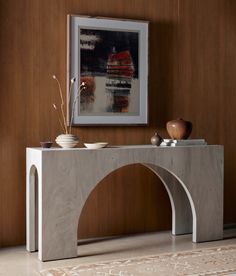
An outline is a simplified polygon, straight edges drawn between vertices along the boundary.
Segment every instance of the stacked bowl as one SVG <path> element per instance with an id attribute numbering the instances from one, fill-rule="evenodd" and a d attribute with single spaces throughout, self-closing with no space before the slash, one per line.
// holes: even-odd
<path id="1" fill-rule="evenodd" d="M 58 136 L 57 136 L 56 140 L 55 140 L 57 144 L 63 148 L 71 148 L 75 147 L 78 143 L 79 142 L 79 138 L 75 135 L 71 134 L 62 134 Z"/>

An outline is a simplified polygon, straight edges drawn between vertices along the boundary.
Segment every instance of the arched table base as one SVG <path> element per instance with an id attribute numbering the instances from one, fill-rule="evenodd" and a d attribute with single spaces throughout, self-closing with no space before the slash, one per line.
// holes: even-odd
<path id="1" fill-rule="evenodd" d="M 27 251 L 37 250 L 37 242 L 38 240 L 39 259 L 43 261 L 74 257 L 77 257 L 77 233 L 78 221 L 84 205 L 90 193 L 102 179 L 115 170 L 126 165 L 140 163 L 147 167 L 159 176 L 167 190 L 172 205 L 172 233 L 176 235 L 193 232 L 193 242 L 199 242 L 222 239 L 223 233 L 223 146 L 156 147 L 147 146 L 125 146 L 127 147 L 108 148 L 100 150 L 74 149 L 67 150 L 61 149 L 50 149 L 28 148 L 27 153 Z M 36 231 L 35 204 L 35 180 L 34 173 L 36 169 L 38 173 L 38 231 Z"/>
<path id="2" fill-rule="evenodd" d="M 172 234 L 175 235 L 187 234 L 192 233 L 192 223 L 193 225 L 191 206 L 188 198 L 186 193 L 177 178 L 170 173 L 166 170 L 160 167 L 154 165 L 148 164 L 143 164 L 147 167 L 153 171 L 162 181 L 166 189 L 170 199 L 172 211 Z"/>

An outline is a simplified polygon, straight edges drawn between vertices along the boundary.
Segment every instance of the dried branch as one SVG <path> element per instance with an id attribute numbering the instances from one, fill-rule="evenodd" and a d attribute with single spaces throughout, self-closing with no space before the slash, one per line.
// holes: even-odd
<path id="1" fill-rule="evenodd" d="M 79 87 L 76 95 L 72 105 L 72 110 L 70 115 L 69 132 L 66 122 L 66 118 L 64 108 L 64 103 L 61 86 L 59 81 L 55 75 L 52 75 L 53 79 L 55 79 L 58 85 L 60 97 L 61 98 L 60 113 L 55 103 L 53 104 L 53 108 L 56 110 L 59 122 L 64 134 L 71 134 L 72 122 L 73 122 L 75 106 L 77 101 L 80 96 L 81 92 L 85 89 L 85 84 L 83 81 Z M 69 107 L 71 102 L 72 90 L 73 86 L 76 80 L 75 78 L 72 78 L 70 82 L 69 92 L 68 105 Z M 61 112 L 61 117 L 60 115 Z M 62 116 L 62 121 L 61 119 Z"/>
<path id="2" fill-rule="evenodd" d="M 61 121 L 59 112 L 57 107 L 55 103 L 53 103 L 53 107 L 55 110 L 57 114 L 58 119 L 63 132 L 64 134 L 65 130 L 63 126 L 62 121 Z"/>
<path id="3" fill-rule="evenodd" d="M 74 84 L 76 80 L 76 78 L 72 78 L 70 82 L 69 92 L 68 107 L 70 106 L 71 97 L 72 93 L 72 89 Z"/>
<path id="4" fill-rule="evenodd" d="M 55 75 L 53 75 L 53 79 L 55 79 L 58 85 L 60 97 L 61 99 L 61 103 L 60 108 L 61 106 L 61 112 L 63 120 L 65 131 L 66 134 L 68 134 L 68 131 L 66 123 L 64 108 L 64 100 L 63 98 L 61 86 L 59 81 Z"/>
<path id="5" fill-rule="evenodd" d="M 69 133 L 71 133 L 71 129 L 74 116 L 75 105 L 78 99 L 79 98 L 80 98 L 81 93 L 85 88 L 85 84 L 83 81 L 82 83 L 79 87 L 78 92 L 77 90 L 77 94 L 74 100 L 72 105 L 71 118 L 69 126 Z"/>

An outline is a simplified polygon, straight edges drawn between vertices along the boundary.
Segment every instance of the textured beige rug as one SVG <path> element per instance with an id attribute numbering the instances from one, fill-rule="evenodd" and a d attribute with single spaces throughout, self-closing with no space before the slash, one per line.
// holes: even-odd
<path id="1" fill-rule="evenodd" d="M 134 258 L 114 261 L 109 261 L 101 263 L 97 263 L 91 264 L 57 268 L 41 271 L 41 275 L 46 276 L 111 276 L 146 276 L 144 275 L 153 276 L 151 275 L 160 276 L 173 276 L 177 275 L 200 276 L 207 276 L 211 275 L 224 276 L 228 275 L 232 276 L 236 276 L 236 245 L 228 246 L 198 250 L 164 254 L 153 256 L 138 257 Z"/>

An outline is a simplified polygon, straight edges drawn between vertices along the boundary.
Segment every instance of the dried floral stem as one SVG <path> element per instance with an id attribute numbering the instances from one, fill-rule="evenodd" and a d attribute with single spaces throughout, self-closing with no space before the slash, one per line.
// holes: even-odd
<path id="1" fill-rule="evenodd" d="M 57 82 L 58 86 L 61 99 L 61 103 L 60 108 L 61 106 L 61 112 L 63 120 L 65 131 L 66 134 L 68 134 L 68 130 L 67 128 L 65 116 L 64 109 L 64 102 L 62 92 L 61 86 L 59 81 L 55 75 L 53 77 Z"/>
<path id="2" fill-rule="evenodd" d="M 72 93 L 72 89 L 76 79 L 74 78 L 72 78 L 70 82 L 69 93 L 68 106 L 70 106 L 71 97 Z"/>
<path id="3" fill-rule="evenodd" d="M 77 91 L 77 93 L 75 96 L 75 98 L 72 105 L 72 111 L 71 113 L 69 126 L 67 127 L 65 114 L 64 107 L 64 103 L 61 86 L 59 81 L 55 75 L 53 75 L 53 79 L 55 79 L 58 85 L 60 97 L 61 99 L 61 103 L 60 107 L 61 111 L 60 113 L 56 105 L 57 104 L 53 104 L 53 108 L 56 110 L 59 122 L 62 129 L 65 134 L 71 134 L 72 123 L 74 116 L 75 105 L 81 93 L 85 88 L 85 84 L 86 83 L 82 82 Z M 68 102 L 68 106 L 70 106 L 71 99 L 72 93 L 72 89 L 74 84 L 76 80 L 77 79 L 73 78 L 70 81 L 69 93 Z M 61 117 L 60 115 L 61 112 Z M 62 116 L 62 121 L 61 119 Z"/>
<path id="4" fill-rule="evenodd" d="M 59 122 L 63 132 L 65 131 L 64 127 L 63 126 L 62 121 L 61 121 L 59 112 L 57 108 L 56 104 L 53 104 L 53 107 L 56 111 Z"/>
<path id="5" fill-rule="evenodd" d="M 71 133 L 72 121 L 73 121 L 75 106 L 76 103 L 81 94 L 81 92 L 85 89 L 84 85 L 86 84 L 82 83 L 79 87 L 78 92 L 77 90 L 77 95 L 74 100 L 73 102 L 71 114 L 71 118 L 69 126 L 69 133 Z"/>

